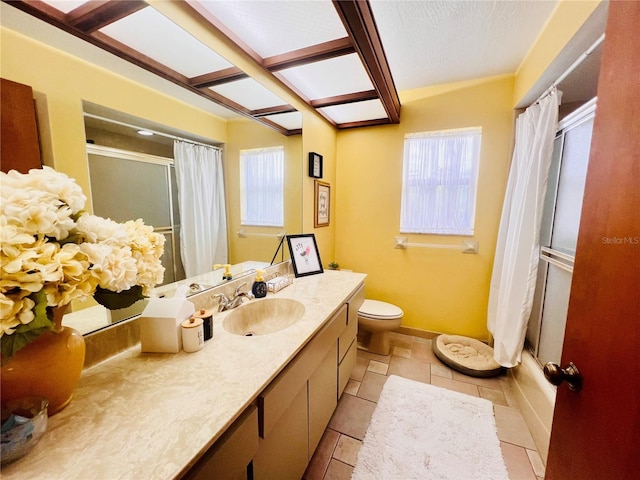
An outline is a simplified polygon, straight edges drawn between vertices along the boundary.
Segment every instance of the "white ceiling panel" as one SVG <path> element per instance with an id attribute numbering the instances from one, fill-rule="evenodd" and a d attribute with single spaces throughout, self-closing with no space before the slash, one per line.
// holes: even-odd
<path id="1" fill-rule="evenodd" d="M 384 119 L 388 116 L 380 100 L 371 100 L 360 102 L 326 107 L 319 109 L 321 111 L 338 124 L 363 121 L 369 120 Z"/>
<path id="2" fill-rule="evenodd" d="M 303 123 L 303 117 L 301 112 L 297 112 L 284 113 L 286 114 L 271 115 L 263 117 L 283 127 L 288 130 L 293 130 L 302 129 Z"/>
<path id="3" fill-rule="evenodd" d="M 329 97 L 350 93 L 371 90 L 373 86 L 357 54 L 351 54 L 276 72 L 278 76 L 282 76 L 300 91 L 310 100 Z"/>
<path id="4" fill-rule="evenodd" d="M 188 77 L 192 77 L 233 66 L 232 64 L 152 8 L 147 7 L 101 29 L 101 32 L 121 42 L 151 58 Z"/>
<path id="5" fill-rule="evenodd" d="M 421 87 L 515 72 L 526 55 L 557 4 L 557 0 L 537 1 L 402 1 L 371 0 L 372 8 L 396 86 L 401 91 Z"/>
<path id="6" fill-rule="evenodd" d="M 218 93 L 251 110 L 255 110 L 270 107 L 282 105 L 285 103 L 282 99 L 263 86 L 252 78 L 246 78 L 241 80 L 211 87 L 210 89 Z"/>
<path id="7" fill-rule="evenodd" d="M 90 3 L 86 0 L 44 0 L 44 4 L 45 3 L 65 13 L 68 13 L 74 9 L 86 3 Z"/>
<path id="8" fill-rule="evenodd" d="M 288 0 L 286 1 L 204 1 L 200 3 L 228 28 L 238 36 L 254 51 L 264 58 L 348 36 L 330 0 L 295 1 Z"/>

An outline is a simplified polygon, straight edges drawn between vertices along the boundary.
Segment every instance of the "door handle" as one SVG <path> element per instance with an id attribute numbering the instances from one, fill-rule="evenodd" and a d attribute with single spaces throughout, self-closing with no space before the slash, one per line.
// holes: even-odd
<path id="1" fill-rule="evenodd" d="M 548 381 L 554 385 L 559 386 L 564 381 L 566 381 L 569 389 L 577 392 L 581 390 L 582 386 L 582 377 L 577 367 L 571 362 L 563 369 L 557 363 L 549 362 L 545 364 L 543 369 L 545 377 Z"/>

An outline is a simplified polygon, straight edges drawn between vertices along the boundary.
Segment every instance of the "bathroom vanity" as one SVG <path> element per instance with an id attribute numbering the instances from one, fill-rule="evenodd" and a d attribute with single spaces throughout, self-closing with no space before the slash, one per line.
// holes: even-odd
<path id="1" fill-rule="evenodd" d="M 2 467 L 4 479 L 57 478 L 109 478 L 162 479 L 187 478 L 246 479 L 248 470 L 254 479 L 300 479 L 336 407 L 356 360 L 357 311 L 364 298 L 364 274 L 328 270 L 322 274 L 299 278 L 290 286 L 255 302 L 279 298 L 296 300 L 304 305 L 304 313 L 296 322 L 281 330 L 264 335 L 244 336 L 223 329 L 224 318 L 239 309 L 214 314 L 213 336 L 199 352 L 171 354 L 141 353 L 139 345 L 84 371 L 70 405 L 50 419 L 48 430 L 33 451 L 15 463 Z M 198 300 L 197 309 L 207 304 L 212 293 L 204 292 Z"/>

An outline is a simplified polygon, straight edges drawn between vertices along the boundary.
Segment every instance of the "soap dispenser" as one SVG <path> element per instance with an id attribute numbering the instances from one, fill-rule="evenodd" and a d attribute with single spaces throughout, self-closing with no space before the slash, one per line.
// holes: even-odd
<path id="1" fill-rule="evenodd" d="M 224 267 L 225 270 L 222 276 L 222 280 L 226 280 L 228 281 L 233 279 L 233 277 L 230 270 L 231 265 L 229 264 L 214 264 L 212 269 L 216 270 L 219 268 Z"/>
<path id="2" fill-rule="evenodd" d="M 267 286 L 263 278 L 264 274 L 264 270 L 256 270 L 256 277 L 252 287 L 252 292 L 255 298 L 264 298 L 267 294 Z"/>

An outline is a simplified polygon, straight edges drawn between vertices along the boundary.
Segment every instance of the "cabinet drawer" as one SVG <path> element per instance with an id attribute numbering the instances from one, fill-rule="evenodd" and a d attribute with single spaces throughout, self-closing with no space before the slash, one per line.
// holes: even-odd
<path id="1" fill-rule="evenodd" d="M 261 437 L 265 439 L 273 426 L 291 403 L 295 395 L 306 382 L 327 354 L 331 347 L 335 345 L 338 337 L 342 331 L 346 322 L 347 312 L 347 307 L 345 303 L 338 311 L 325 325 L 320 331 L 289 365 L 258 398 L 259 416 L 259 432 Z"/>
<path id="2" fill-rule="evenodd" d="M 246 478 L 246 472 L 247 466 L 258 451 L 259 444 L 257 407 L 253 406 L 248 409 L 242 415 L 225 433 L 197 462 L 186 474 L 183 478 L 190 480 L 206 480 L 214 478 L 218 480 L 235 480 Z"/>
<path id="3" fill-rule="evenodd" d="M 365 290 L 364 285 L 361 285 L 349 299 L 347 302 L 348 307 L 347 320 L 347 326 L 340 336 L 338 345 L 339 353 L 339 361 L 342 361 L 353 340 L 357 336 L 358 316 L 358 311 L 364 301 L 365 295 Z"/>
<path id="4" fill-rule="evenodd" d="M 338 371 L 338 396 L 341 396 L 345 389 L 357 360 L 357 341 L 354 339 L 351 344 L 339 366 Z"/>

